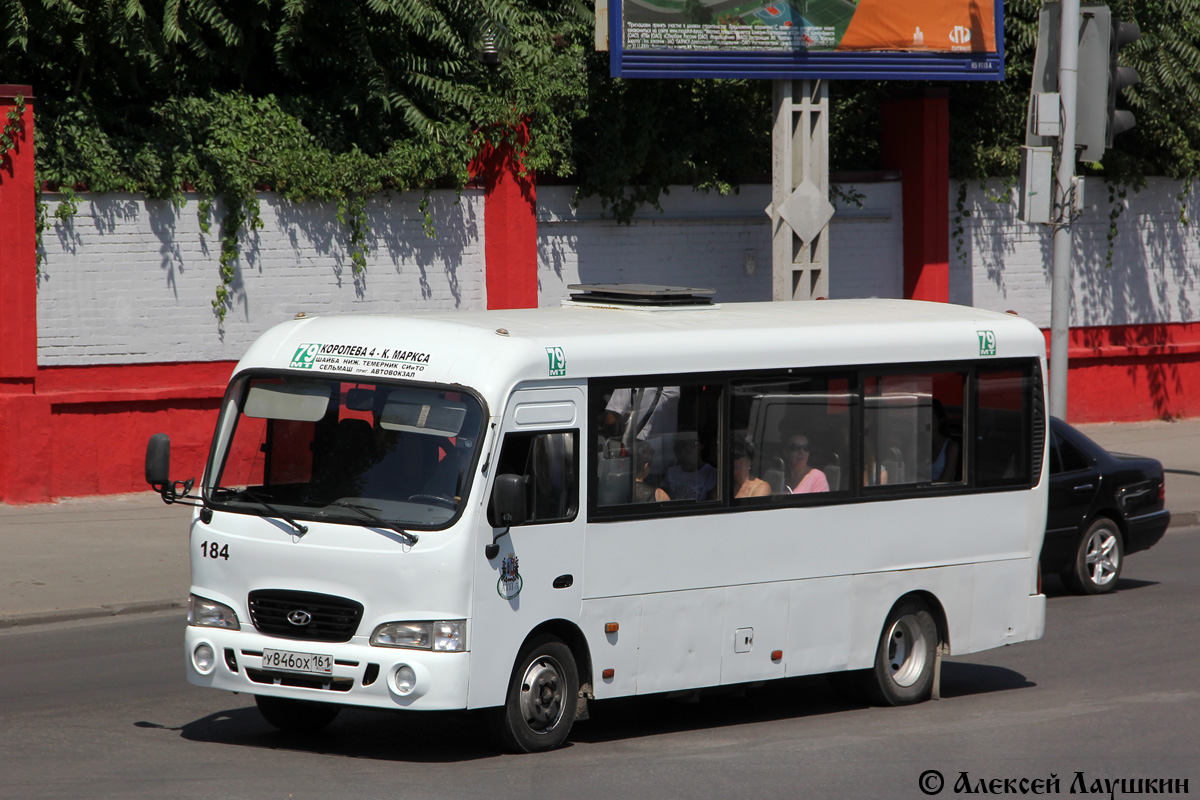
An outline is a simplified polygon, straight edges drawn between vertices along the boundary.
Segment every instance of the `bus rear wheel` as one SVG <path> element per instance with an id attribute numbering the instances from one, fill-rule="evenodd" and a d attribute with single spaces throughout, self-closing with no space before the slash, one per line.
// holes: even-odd
<path id="1" fill-rule="evenodd" d="M 551 636 L 541 636 L 533 639 L 523 648 L 512 673 L 505 705 L 498 711 L 496 731 L 502 744 L 513 751 L 526 753 L 552 750 L 562 745 L 574 724 L 579 688 L 578 670 L 570 649 L 560 640 Z"/>
<path id="2" fill-rule="evenodd" d="M 256 695 L 255 700 L 260 714 L 268 723 L 284 732 L 299 735 L 313 735 L 322 731 L 340 714 L 341 706 L 332 704 Z"/>
<path id="3" fill-rule="evenodd" d="M 912 597 L 896 605 L 888 616 L 878 646 L 870 688 L 873 701 L 881 705 L 905 705 L 928 700 L 932 693 L 938 637 L 937 625 L 925 602 Z"/>

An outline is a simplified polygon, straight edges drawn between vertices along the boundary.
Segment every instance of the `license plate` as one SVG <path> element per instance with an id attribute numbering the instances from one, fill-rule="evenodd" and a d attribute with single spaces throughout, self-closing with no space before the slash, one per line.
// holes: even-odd
<path id="1" fill-rule="evenodd" d="M 319 674 L 332 674 L 333 658 L 328 655 L 264 649 L 262 659 L 262 668 L 270 670 Z"/>

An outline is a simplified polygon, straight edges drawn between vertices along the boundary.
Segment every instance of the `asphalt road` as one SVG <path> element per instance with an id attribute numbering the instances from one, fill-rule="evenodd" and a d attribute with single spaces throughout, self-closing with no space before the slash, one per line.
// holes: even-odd
<path id="1" fill-rule="evenodd" d="M 637 798 L 820 797 L 921 798 L 942 775 L 941 797 L 959 796 L 964 773 L 976 795 L 985 780 L 992 793 L 1020 794 L 1020 781 L 1042 781 L 1043 795 L 1096 794 L 1104 780 L 1188 780 L 1187 792 L 1200 794 L 1200 694 L 1196 666 L 1200 660 L 1200 527 L 1174 528 L 1155 549 L 1130 557 L 1118 593 L 1099 597 L 1066 596 L 1053 578 L 1047 581 L 1047 633 L 1044 640 L 949 660 L 943 668 L 943 700 L 905 708 L 866 708 L 836 699 L 820 676 L 778 683 L 737 696 L 707 697 L 691 704 L 649 697 L 593 704 L 591 720 L 577 725 L 568 748 L 535 756 L 500 755 L 467 715 L 413 715 L 348 709 L 319 741 L 295 740 L 275 732 L 259 719 L 251 698 L 190 687 L 183 676 L 182 617 L 178 611 L 0 631 L 0 798 L 319 798 Z"/>

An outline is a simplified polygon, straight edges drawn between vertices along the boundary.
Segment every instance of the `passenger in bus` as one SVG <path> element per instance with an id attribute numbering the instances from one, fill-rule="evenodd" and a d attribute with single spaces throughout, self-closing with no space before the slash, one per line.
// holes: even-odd
<path id="1" fill-rule="evenodd" d="M 646 441 L 652 436 L 661 436 L 672 432 L 676 429 L 677 412 L 680 396 L 680 386 L 619 388 L 611 394 L 601 420 L 601 429 L 609 438 L 620 437 L 629 448 L 635 441 Z"/>
<path id="2" fill-rule="evenodd" d="M 650 473 L 656 450 L 650 445 L 642 444 L 636 447 L 634 482 L 632 492 L 632 502 L 636 503 L 669 501 L 670 497 L 662 488 L 651 485 L 646 480 Z"/>
<path id="3" fill-rule="evenodd" d="M 793 434 L 789 438 L 786 450 L 786 487 L 789 493 L 794 494 L 824 492 L 830 491 L 828 480 L 822 471 L 810 465 L 811 445 L 807 436 L 803 434 Z"/>
<path id="4" fill-rule="evenodd" d="M 750 474 L 755 452 L 754 444 L 746 438 L 738 438 L 732 443 L 732 481 L 733 495 L 735 499 L 764 496 L 771 493 L 770 484 L 765 480 L 753 477 Z"/>
<path id="5" fill-rule="evenodd" d="M 932 452 L 931 480 L 935 482 L 950 482 L 958 480 L 958 469 L 960 462 L 961 449 L 957 440 L 950 435 L 946 412 L 941 402 L 935 399 L 933 403 Z"/>
<path id="6" fill-rule="evenodd" d="M 703 460 L 703 443 L 695 432 L 681 432 L 677 435 L 674 450 L 678 462 L 667 469 L 662 487 L 673 500 L 693 500 L 698 501 L 711 498 L 717 487 L 717 470 L 713 465 Z"/>

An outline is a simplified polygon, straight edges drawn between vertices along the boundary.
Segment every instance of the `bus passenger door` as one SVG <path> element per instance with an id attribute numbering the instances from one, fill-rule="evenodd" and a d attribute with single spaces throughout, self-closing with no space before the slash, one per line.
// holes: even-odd
<path id="1" fill-rule="evenodd" d="M 471 670 L 468 700 L 470 708 L 503 704 L 509 678 L 523 641 L 534 628 L 550 619 L 578 623 L 583 577 L 583 492 L 580 479 L 581 418 L 586 407 L 583 391 L 577 387 L 517 390 L 508 404 L 488 472 L 487 514 L 482 515 L 476 545 L 472 623 L 470 628 Z M 518 476 L 525 491 L 526 522 L 505 530 L 495 512 L 494 489 L 498 476 Z M 490 559 L 484 549 L 495 542 L 499 548 Z"/>

